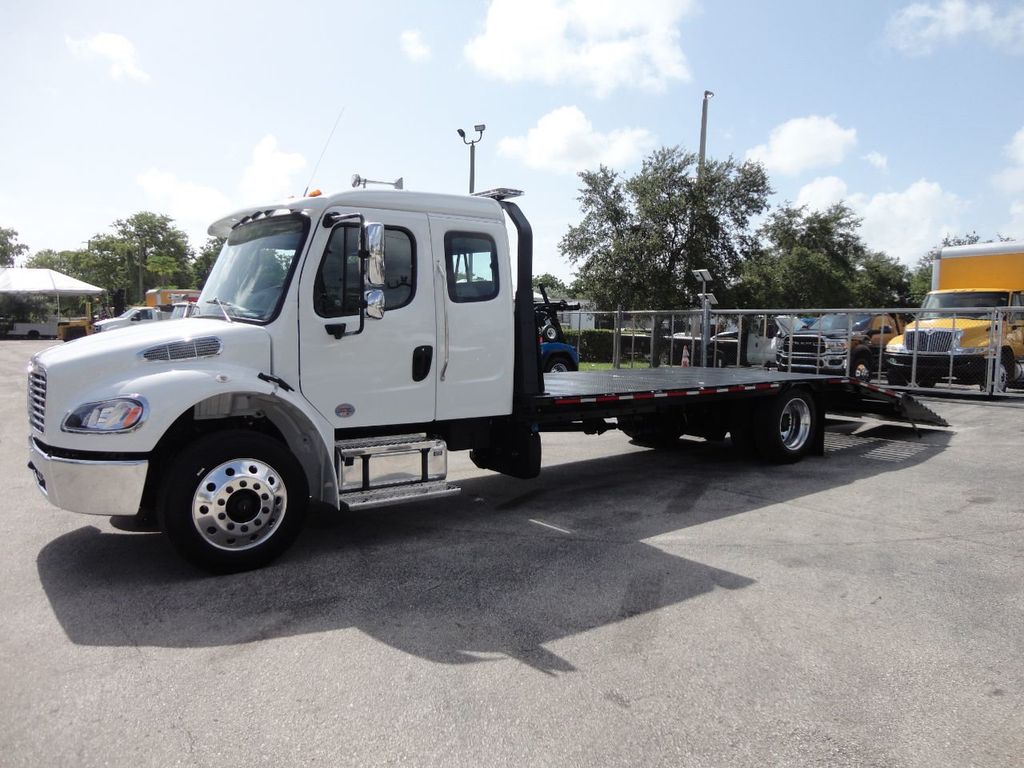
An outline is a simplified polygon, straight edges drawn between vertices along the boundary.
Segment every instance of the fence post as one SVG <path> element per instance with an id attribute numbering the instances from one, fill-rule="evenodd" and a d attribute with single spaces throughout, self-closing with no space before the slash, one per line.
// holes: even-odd
<path id="1" fill-rule="evenodd" d="M 612 366 L 615 370 L 621 368 L 621 332 L 622 310 L 620 305 L 615 312 L 615 325 L 613 333 L 613 343 Z"/>

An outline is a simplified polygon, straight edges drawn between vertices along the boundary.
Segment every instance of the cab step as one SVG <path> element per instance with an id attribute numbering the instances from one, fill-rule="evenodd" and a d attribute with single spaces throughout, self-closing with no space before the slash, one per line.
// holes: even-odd
<path id="1" fill-rule="evenodd" d="M 461 490 L 446 483 L 447 467 L 447 447 L 443 440 L 428 437 L 424 434 L 403 434 L 338 441 L 335 446 L 335 458 L 340 505 L 350 510 L 370 508 L 411 501 L 455 495 Z"/>

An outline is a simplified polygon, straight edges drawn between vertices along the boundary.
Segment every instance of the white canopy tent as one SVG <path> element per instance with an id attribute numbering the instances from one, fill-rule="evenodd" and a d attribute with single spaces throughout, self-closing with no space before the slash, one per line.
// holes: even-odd
<path id="1" fill-rule="evenodd" d="M 0 269 L 0 294 L 46 295 L 56 297 L 58 319 L 60 315 L 60 297 L 103 294 L 103 289 L 51 269 L 14 267 Z"/>
<path id="2" fill-rule="evenodd" d="M 94 295 L 102 293 L 103 289 L 51 269 L 10 267 L 0 270 L 0 293 L 37 294 L 56 296 L 71 296 Z"/>

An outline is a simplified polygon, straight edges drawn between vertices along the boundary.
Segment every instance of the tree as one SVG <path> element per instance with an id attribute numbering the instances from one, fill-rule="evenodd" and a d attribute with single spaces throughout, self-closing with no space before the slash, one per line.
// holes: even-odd
<path id="1" fill-rule="evenodd" d="M 117 246 L 114 250 L 124 257 L 131 281 L 127 286 L 129 301 L 143 303 L 146 289 L 158 286 L 161 282 L 181 286 L 192 285 L 193 276 L 191 268 L 192 252 L 185 233 L 173 225 L 173 219 L 165 215 L 142 211 L 114 222 L 113 228 Z"/>
<path id="2" fill-rule="evenodd" d="M 910 296 L 909 271 L 897 260 L 877 251 L 870 251 L 860 238 L 859 231 L 861 221 L 848 206 L 839 203 L 823 211 L 807 212 L 805 208 L 787 205 L 773 213 L 759 230 L 760 248 L 742 267 L 736 294 L 743 305 L 751 307 L 795 308 L 868 306 L 881 307 L 905 305 Z"/>
<path id="3" fill-rule="evenodd" d="M 752 245 L 749 229 L 751 219 L 767 210 L 771 187 L 760 163 L 706 160 L 702 176 L 697 179 L 697 156 L 676 147 L 658 149 L 645 159 L 639 173 L 626 179 L 605 166 L 578 174 L 582 183 L 579 200 L 583 217 L 579 224 L 571 227 L 560 242 L 560 250 L 579 270 L 574 285 L 600 309 L 670 308 L 695 305 L 699 284 L 691 274 L 691 269 L 709 268 L 724 296 L 748 248 Z"/>
<path id="4" fill-rule="evenodd" d="M 539 288 L 542 284 L 550 297 L 556 297 L 565 298 L 571 295 L 569 286 L 562 280 L 548 273 L 537 276 L 533 276 L 532 287 L 535 292 L 539 292 Z"/>
<path id="5" fill-rule="evenodd" d="M 227 239 L 220 237 L 210 236 L 192 263 L 192 286 L 196 288 L 202 288 L 212 269 L 214 263 Z"/>
<path id="6" fill-rule="evenodd" d="M 15 229 L 0 228 L 0 267 L 9 267 L 14 265 L 17 258 L 28 252 L 28 246 L 17 242 L 18 234 Z"/>

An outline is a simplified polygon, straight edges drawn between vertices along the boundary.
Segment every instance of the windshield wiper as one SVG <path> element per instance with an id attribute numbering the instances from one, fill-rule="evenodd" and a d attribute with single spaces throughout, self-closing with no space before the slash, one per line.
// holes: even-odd
<path id="1" fill-rule="evenodd" d="M 216 296 L 206 302 L 208 304 L 217 304 L 221 310 L 226 321 L 232 324 L 233 320 L 226 307 L 234 306 L 227 302 L 223 301 Z"/>

